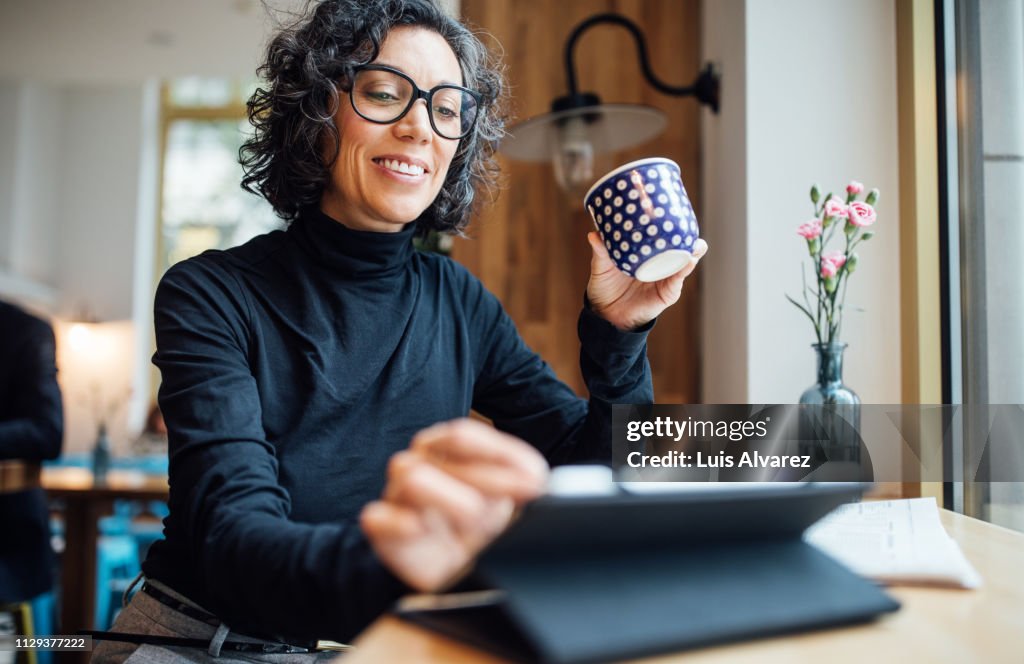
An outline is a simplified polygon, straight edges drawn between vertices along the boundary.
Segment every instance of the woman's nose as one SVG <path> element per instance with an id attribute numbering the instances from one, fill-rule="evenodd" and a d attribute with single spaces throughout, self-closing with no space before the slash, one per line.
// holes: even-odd
<path id="1" fill-rule="evenodd" d="M 400 138 L 405 138 L 420 142 L 425 142 L 431 139 L 433 132 L 430 122 L 429 113 L 426 100 L 419 99 L 399 121 L 395 123 L 395 130 Z"/>

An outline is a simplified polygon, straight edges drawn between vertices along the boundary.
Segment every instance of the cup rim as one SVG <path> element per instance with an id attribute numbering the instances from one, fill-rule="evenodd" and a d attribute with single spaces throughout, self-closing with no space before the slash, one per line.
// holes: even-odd
<path id="1" fill-rule="evenodd" d="M 647 157 L 623 164 L 613 169 L 597 179 L 593 185 L 588 190 L 583 198 L 584 207 L 592 193 L 603 184 L 608 179 L 622 172 L 635 169 L 639 165 L 643 164 L 645 165 L 657 163 L 667 163 L 672 165 L 681 173 L 679 165 L 672 159 L 665 157 Z"/>

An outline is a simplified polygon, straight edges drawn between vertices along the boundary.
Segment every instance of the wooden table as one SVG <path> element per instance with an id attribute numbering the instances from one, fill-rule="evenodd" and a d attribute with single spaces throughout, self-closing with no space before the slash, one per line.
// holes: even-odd
<path id="1" fill-rule="evenodd" d="M 111 470 L 108 474 L 106 484 L 96 485 L 90 470 L 82 468 L 61 467 L 43 469 L 42 484 L 51 501 L 59 498 L 64 503 L 65 535 L 65 548 L 62 559 L 60 634 L 73 634 L 79 629 L 93 629 L 96 587 L 97 542 L 99 534 L 98 523 L 100 517 L 110 514 L 115 500 L 123 499 L 144 501 L 167 500 L 169 488 L 166 476 L 151 475 L 136 471 Z"/>
<path id="2" fill-rule="evenodd" d="M 941 509 L 941 521 L 985 581 L 978 590 L 899 587 L 889 589 L 904 605 L 899 611 L 868 624 L 702 649 L 644 659 L 645 664 L 685 663 L 690 664 L 800 662 L 1024 662 L 1024 535 Z M 355 642 L 356 648 L 338 664 L 392 662 L 462 664 L 497 664 L 505 661 L 387 615 L 373 624 Z"/>

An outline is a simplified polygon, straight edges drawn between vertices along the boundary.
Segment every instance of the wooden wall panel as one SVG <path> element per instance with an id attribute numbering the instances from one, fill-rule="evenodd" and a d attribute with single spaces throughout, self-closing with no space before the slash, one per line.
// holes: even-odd
<path id="1" fill-rule="evenodd" d="M 484 208 L 469 230 L 470 240 L 457 240 L 452 255 L 475 273 L 502 301 L 527 343 L 550 363 L 558 375 L 582 395 L 586 393 L 579 370 L 576 322 L 589 272 L 590 251 L 585 235 L 593 226 L 579 199 L 566 197 L 556 185 L 550 166 L 501 160 L 506 183 L 496 201 Z M 637 22 L 647 37 L 651 64 L 656 74 L 670 84 L 689 84 L 699 71 L 699 0 L 462 0 L 462 17 L 483 33 L 484 41 L 503 50 L 513 97 L 512 116 L 521 120 L 547 111 L 551 101 L 567 92 L 562 55 L 563 44 L 574 26 L 591 15 L 612 10 Z M 591 28 L 576 45 L 579 90 L 598 93 L 605 102 L 641 103 L 661 108 L 669 117 L 668 131 L 646 145 L 603 158 L 595 167 L 600 174 L 621 163 L 648 156 L 666 156 L 678 162 L 697 215 L 701 219 L 699 152 L 700 109 L 695 100 L 663 96 L 644 82 L 631 36 L 620 26 L 602 25 Z M 656 399 L 660 402 L 699 402 L 699 271 L 687 280 L 682 301 L 665 313 L 650 336 L 649 355 L 653 369 Z"/>

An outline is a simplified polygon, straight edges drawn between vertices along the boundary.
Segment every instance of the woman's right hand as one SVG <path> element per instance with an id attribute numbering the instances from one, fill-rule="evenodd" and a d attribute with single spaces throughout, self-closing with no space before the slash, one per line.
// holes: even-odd
<path id="1" fill-rule="evenodd" d="M 368 504 L 361 513 L 361 526 L 378 557 L 402 581 L 421 592 L 435 592 L 455 581 L 471 564 L 479 552 L 507 527 L 518 507 L 544 492 L 549 468 L 541 454 L 526 442 L 477 421 L 462 419 L 436 425 L 420 432 L 414 437 L 409 449 L 395 454 L 389 463 L 387 482 L 381 499 Z"/>

